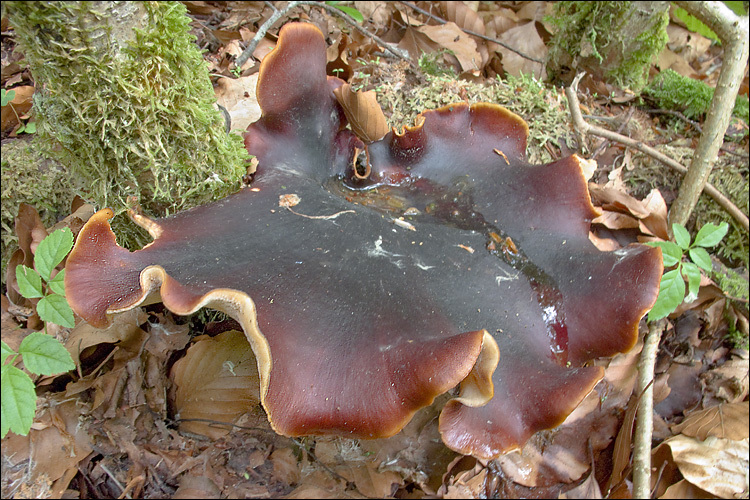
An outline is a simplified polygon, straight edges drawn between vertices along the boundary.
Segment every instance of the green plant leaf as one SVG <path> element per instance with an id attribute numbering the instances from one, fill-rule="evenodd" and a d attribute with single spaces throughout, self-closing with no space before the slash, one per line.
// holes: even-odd
<path id="1" fill-rule="evenodd" d="M 700 286 L 701 276 L 700 269 L 695 264 L 689 263 L 683 263 L 682 270 L 683 275 L 687 278 L 688 284 L 688 294 L 684 299 L 684 301 L 689 303 L 694 301 L 697 298 Z"/>
<path id="2" fill-rule="evenodd" d="M 36 406 L 36 396 L 34 384 L 28 375 L 14 366 L 10 366 L 3 370 L 0 382 L 0 419 L 3 439 L 10 430 L 19 435 L 27 435 L 33 422 Z"/>
<path id="3" fill-rule="evenodd" d="M 14 99 L 16 94 L 15 90 L 6 91 L 6 89 L 2 89 L 2 106 L 6 106 L 7 105 Z"/>
<path id="4" fill-rule="evenodd" d="M 708 272 L 712 271 L 712 263 L 709 255 L 707 251 L 703 248 L 698 247 L 696 248 L 692 248 L 688 251 L 691 260 L 701 268 Z"/>
<path id="5" fill-rule="evenodd" d="M 53 292 L 62 296 L 65 296 L 64 278 L 65 274 L 65 268 L 55 275 L 55 277 L 48 282 L 49 289 Z"/>
<path id="6" fill-rule="evenodd" d="M 18 265 L 16 268 L 16 278 L 21 295 L 28 299 L 44 297 L 40 275 L 34 270 L 24 265 Z"/>
<path id="7" fill-rule="evenodd" d="M 728 225 L 726 222 L 722 222 L 719 226 L 712 223 L 705 224 L 699 231 L 693 244 L 694 246 L 707 247 L 712 247 L 718 244 L 726 234 L 728 230 Z"/>
<path id="8" fill-rule="evenodd" d="M 0 365 L 4 366 L 7 358 L 16 354 L 4 341 L 0 341 L 2 346 L 2 352 L 0 361 Z"/>
<path id="9" fill-rule="evenodd" d="M 72 248 L 73 244 L 73 236 L 72 231 L 68 228 L 64 228 L 55 231 L 43 239 L 38 246 L 34 256 L 34 261 L 35 267 L 41 276 L 45 281 L 49 281 L 51 272 L 62 261 Z"/>
<path id="10" fill-rule="evenodd" d="M 689 233 L 685 227 L 677 223 L 673 223 L 673 233 L 675 241 L 683 250 L 687 250 L 690 245 L 690 240 L 691 238 Z"/>
<path id="11" fill-rule="evenodd" d="M 19 352 L 23 357 L 24 366 L 32 373 L 43 375 L 53 375 L 66 372 L 75 368 L 75 365 L 70 354 L 60 341 L 53 337 L 43 332 L 34 332 L 24 338 L 19 347 Z"/>
<path id="12" fill-rule="evenodd" d="M 332 2 L 326 2 L 326 4 L 330 5 L 343 12 L 349 15 L 359 23 L 363 23 L 364 21 L 363 15 L 356 9 L 351 7 L 346 6 L 338 5 L 339 2 L 335 2 L 331 1 Z"/>
<path id="13" fill-rule="evenodd" d="M 685 282 L 680 273 L 680 266 L 676 269 L 665 273 L 661 279 L 659 293 L 655 304 L 647 316 L 649 322 L 664 318 L 674 311 L 683 301 L 685 294 Z"/>
<path id="14" fill-rule="evenodd" d="M 23 132 L 25 133 L 32 134 L 36 132 L 36 123 L 34 122 L 28 122 L 23 128 Z"/>
<path id="15" fill-rule="evenodd" d="M 665 241 L 653 241 L 645 243 L 650 246 L 660 247 L 662 250 L 662 255 L 664 266 L 669 267 L 676 265 L 681 260 L 683 253 L 682 249 L 676 243 Z"/>
<path id="16" fill-rule="evenodd" d="M 57 324 L 67 328 L 71 328 L 75 326 L 75 322 L 73 313 L 65 297 L 54 293 L 46 296 L 39 301 L 37 305 L 37 312 L 39 316 L 43 321 Z"/>

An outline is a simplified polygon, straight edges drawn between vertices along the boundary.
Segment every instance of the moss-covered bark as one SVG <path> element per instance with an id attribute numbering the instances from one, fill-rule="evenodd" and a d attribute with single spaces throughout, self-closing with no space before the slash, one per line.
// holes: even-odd
<path id="1" fill-rule="evenodd" d="M 134 197 L 147 213 L 161 216 L 221 197 L 239 188 L 247 155 L 240 137 L 226 134 L 222 117 L 213 107 L 215 97 L 202 56 L 189 33 L 189 19 L 182 4 L 177 2 L 10 2 L 7 9 L 17 40 L 27 59 L 36 82 L 34 109 L 37 116 L 38 136 L 35 144 L 65 165 L 82 194 L 101 208 L 109 205 L 119 214 L 126 209 L 129 197 Z M 135 234 L 132 230 L 125 243 L 134 244 Z"/>
<path id="2" fill-rule="evenodd" d="M 666 27 L 669 21 L 668 12 L 669 3 L 664 1 L 626 2 L 598 2 L 577 1 L 573 2 L 556 2 L 555 13 L 551 20 L 556 30 L 550 44 L 550 51 L 547 69 L 551 79 L 570 73 L 570 80 L 581 69 L 619 86 L 638 92 L 646 85 L 650 64 L 667 43 Z"/>

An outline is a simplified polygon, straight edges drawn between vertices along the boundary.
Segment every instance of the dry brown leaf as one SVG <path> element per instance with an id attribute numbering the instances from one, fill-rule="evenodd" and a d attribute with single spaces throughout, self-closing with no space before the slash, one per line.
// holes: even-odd
<path id="1" fill-rule="evenodd" d="M 594 205 L 600 206 L 604 209 L 623 213 L 627 213 L 638 219 L 642 219 L 649 216 L 650 212 L 644 203 L 636 199 L 624 192 L 619 190 L 602 187 L 594 183 L 589 183 L 589 189 Z"/>
<path id="2" fill-rule="evenodd" d="M 748 489 L 748 468 L 749 464 L 748 455 L 750 451 L 748 444 L 748 439 L 738 440 L 725 439 L 710 437 L 703 441 L 682 435 L 677 435 L 662 443 L 670 448 L 675 463 L 686 480 L 703 490 L 723 498 L 736 498 L 747 495 Z"/>
<path id="3" fill-rule="evenodd" d="M 218 422 L 232 423 L 240 416 L 258 405 L 259 401 L 259 380 L 255 358 L 247 340 L 242 332 L 231 330 L 220 334 L 213 338 L 202 338 L 189 348 L 185 357 L 177 361 L 173 367 L 171 377 L 175 385 L 174 398 L 175 414 L 181 419 L 180 430 L 201 434 L 215 438 L 223 436 L 229 432 L 226 427 L 211 426 L 210 422 L 194 421 L 186 421 L 186 419 L 206 419 Z"/>
<path id="4" fill-rule="evenodd" d="M 705 53 L 711 45 L 711 40 L 701 35 L 686 29 L 675 24 L 671 23 L 667 27 L 668 40 L 667 47 L 679 55 L 689 64 L 694 61 Z"/>
<path id="5" fill-rule="evenodd" d="M 599 223 L 610 229 L 616 230 L 630 228 L 639 228 L 639 220 L 628 215 L 622 213 L 604 210 L 602 214 L 593 219 L 591 223 Z"/>
<path id="6" fill-rule="evenodd" d="M 711 436 L 738 440 L 750 438 L 749 421 L 750 402 L 746 401 L 737 403 L 723 404 L 690 413 L 682 423 L 670 427 L 675 434 L 681 433 L 687 436 L 703 440 Z"/>
<path id="7" fill-rule="evenodd" d="M 503 42 L 528 56 L 542 61 L 546 59 L 548 50 L 538 33 L 534 21 L 510 29 L 501 34 L 498 39 Z M 523 57 L 504 47 L 500 46 L 496 49 L 502 56 L 502 63 L 505 71 L 514 76 L 519 77 L 521 73 L 532 74 L 536 78 L 543 81 L 546 77 L 546 70 L 545 65 Z"/>
<path id="8" fill-rule="evenodd" d="M 601 499 L 603 498 L 601 490 L 595 476 L 593 470 L 582 483 L 575 487 L 560 494 L 559 498 L 564 499 Z"/>
<path id="9" fill-rule="evenodd" d="M 684 479 L 681 480 L 672 485 L 667 488 L 663 495 L 658 498 L 662 499 L 708 499 L 719 498 L 701 489 Z"/>
<path id="10" fill-rule="evenodd" d="M 382 138 L 389 130 L 388 124 L 381 108 L 377 101 L 376 94 L 374 91 L 361 92 L 354 92 L 349 84 L 345 84 L 334 91 L 335 96 L 342 107 L 352 129 L 357 136 L 367 143 L 373 142 Z"/>
<path id="11" fill-rule="evenodd" d="M 469 30 L 481 34 L 485 34 L 485 27 L 484 23 L 477 13 L 463 2 L 445 1 L 441 1 L 439 4 L 445 20 L 452 22 L 461 28 Z"/>
<path id="12" fill-rule="evenodd" d="M 218 104 L 222 105 L 228 112 L 231 118 L 231 126 L 233 130 L 238 130 L 245 131 L 250 124 L 258 120 L 262 114 L 255 94 L 259 73 L 249 76 L 235 79 L 229 78 L 220 78 L 215 89 Z"/>
<path id="13" fill-rule="evenodd" d="M 703 406 L 712 406 L 715 404 L 727 402 L 732 403 L 743 401 L 748 394 L 749 383 L 748 372 L 750 367 L 748 360 L 739 357 L 735 357 L 727 361 L 720 366 L 710 370 L 703 374 L 701 378 L 705 386 Z"/>
<path id="14" fill-rule="evenodd" d="M 415 29 L 426 36 L 441 48 L 449 50 L 456 58 L 460 66 L 460 72 L 474 71 L 480 69 L 482 58 L 477 49 L 477 45 L 473 38 L 462 31 L 461 28 L 451 21 L 445 24 L 436 26 L 421 26 Z"/>
<path id="15" fill-rule="evenodd" d="M 35 86 L 19 86 L 12 89 L 6 89 L 15 91 L 15 98 L 9 102 L 13 105 L 3 106 L 1 111 L 0 120 L 0 124 L 3 131 L 9 131 L 19 124 L 16 114 L 20 117 L 28 113 L 32 106 L 32 97 L 35 90 Z"/>
<path id="16" fill-rule="evenodd" d="M 146 322 L 148 316 L 141 308 L 137 308 L 114 316 L 109 327 L 105 329 L 98 329 L 84 322 L 80 323 L 72 329 L 65 345 L 77 366 L 81 363 L 80 356 L 87 348 L 104 343 L 110 343 L 115 344 L 128 341 L 144 333 L 139 326 Z M 70 391 L 69 395 L 75 393 Z"/>
<path id="17" fill-rule="evenodd" d="M 216 499 L 221 498 L 221 492 L 216 484 L 209 478 L 202 476 L 198 476 L 190 474 L 185 474 L 180 480 L 179 486 L 172 496 L 171 499 L 190 499 L 194 498 L 209 499 Z"/>
<path id="18" fill-rule="evenodd" d="M 300 482 L 301 476 L 298 461 L 291 448 L 282 448 L 273 451 L 269 458 L 273 465 L 273 475 L 276 480 L 290 485 L 294 485 Z"/>

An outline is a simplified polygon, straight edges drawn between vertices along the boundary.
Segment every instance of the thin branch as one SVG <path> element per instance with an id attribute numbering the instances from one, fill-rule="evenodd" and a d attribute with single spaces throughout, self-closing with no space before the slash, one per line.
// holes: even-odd
<path id="1" fill-rule="evenodd" d="M 677 197 L 670 208 L 669 217 L 670 222 L 676 222 L 684 225 L 688 220 L 711 173 L 713 164 L 724 141 L 724 136 L 730 122 L 732 111 L 744 73 L 750 51 L 749 35 L 750 31 L 750 23 L 747 16 L 738 16 L 721 2 L 699 1 L 701 2 L 677 2 L 677 4 L 702 21 L 718 35 L 723 45 L 723 55 L 722 66 L 711 103 L 703 127 L 704 131 L 700 137 L 689 169 L 682 183 Z M 747 222 L 743 226 L 748 230 Z"/>
<path id="2" fill-rule="evenodd" d="M 577 84 L 583 74 L 579 74 L 570 86 L 565 89 L 565 93 L 568 99 L 572 119 L 577 133 L 583 136 L 589 134 L 605 138 L 628 146 L 652 157 L 665 164 L 674 170 L 683 174 L 687 173 L 688 169 L 674 160 L 641 142 L 603 128 L 591 125 L 584 121 L 580 109 L 580 105 L 577 95 Z M 747 231 L 750 227 L 748 217 L 733 203 L 711 184 L 706 183 L 703 190 L 710 196 L 725 210 Z"/>
<path id="3" fill-rule="evenodd" d="M 528 60 L 545 65 L 545 61 L 534 58 L 497 39 L 492 38 L 482 34 L 458 26 L 465 33 L 499 45 L 515 53 L 521 57 Z M 448 21 L 436 15 L 424 10 L 410 2 L 406 1 L 400 1 L 401 4 L 405 5 L 418 12 L 429 17 L 442 24 L 446 24 Z"/>
<path id="4" fill-rule="evenodd" d="M 379 37 L 361 26 L 352 17 L 340 10 L 334 7 L 318 1 L 295 1 L 289 3 L 284 9 L 276 10 L 272 16 L 260 27 L 258 32 L 250 42 L 248 46 L 238 58 L 235 63 L 240 68 L 251 56 L 257 45 L 272 25 L 293 8 L 302 5 L 307 5 L 324 9 L 329 14 L 340 17 L 348 24 L 365 36 L 373 40 L 379 45 L 396 57 L 409 63 L 412 68 L 418 67 L 412 60 L 401 53 Z"/>
<path id="5" fill-rule="evenodd" d="M 659 344 L 664 326 L 664 321 L 662 320 L 650 324 L 641 355 L 639 366 L 637 390 L 641 397 L 637 413 L 633 457 L 633 498 L 650 498 L 651 482 L 651 451 L 653 431 L 653 390 L 654 368 Z"/>

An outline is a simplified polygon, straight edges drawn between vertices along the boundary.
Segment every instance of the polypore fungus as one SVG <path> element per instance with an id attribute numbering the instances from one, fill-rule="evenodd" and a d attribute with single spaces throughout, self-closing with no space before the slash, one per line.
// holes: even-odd
<path id="1" fill-rule="evenodd" d="M 258 362 L 261 400 L 273 428 L 284 435 L 333 434 L 364 438 L 386 437 L 399 431 L 417 410 L 460 382 L 460 394 L 443 408 L 439 426 L 446 445 L 460 452 L 488 459 L 520 446 L 536 431 L 558 425 L 602 377 L 602 368 L 587 365 L 591 359 L 629 350 L 636 342 L 638 322 L 656 299 L 662 268 L 659 249 L 636 245 L 611 253 L 598 251 L 588 240 L 589 221 L 596 215 L 576 156 L 545 165 L 528 165 L 524 159 L 528 127 L 521 118 L 497 105 L 459 103 L 421 114 L 416 126 L 393 132 L 367 146 L 346 127 L 345 116 L 333 93 L 344 82 L 326 75 L 325 41 L 321 32 L 310 24 L 289 24 L 282 28 L 277 46 L 262 63 L 257 94 L 263 117 L 248 128 L 244 144 L 260 160 L 252 186 L 220 201 L 162 219 L 134 218 L 154 236 L 154 242 L 134 253 L 119 247 L 109 226 L 110 209 L 101 210 L 86 224 L 66 264 L 67 297 L 76 312 L 95 326 L 107 325 L 107 315 L 135 307 L 158 296 L 175 314 L 190 314 L 205 306 L 225 311 L 240 322 Z"/>

